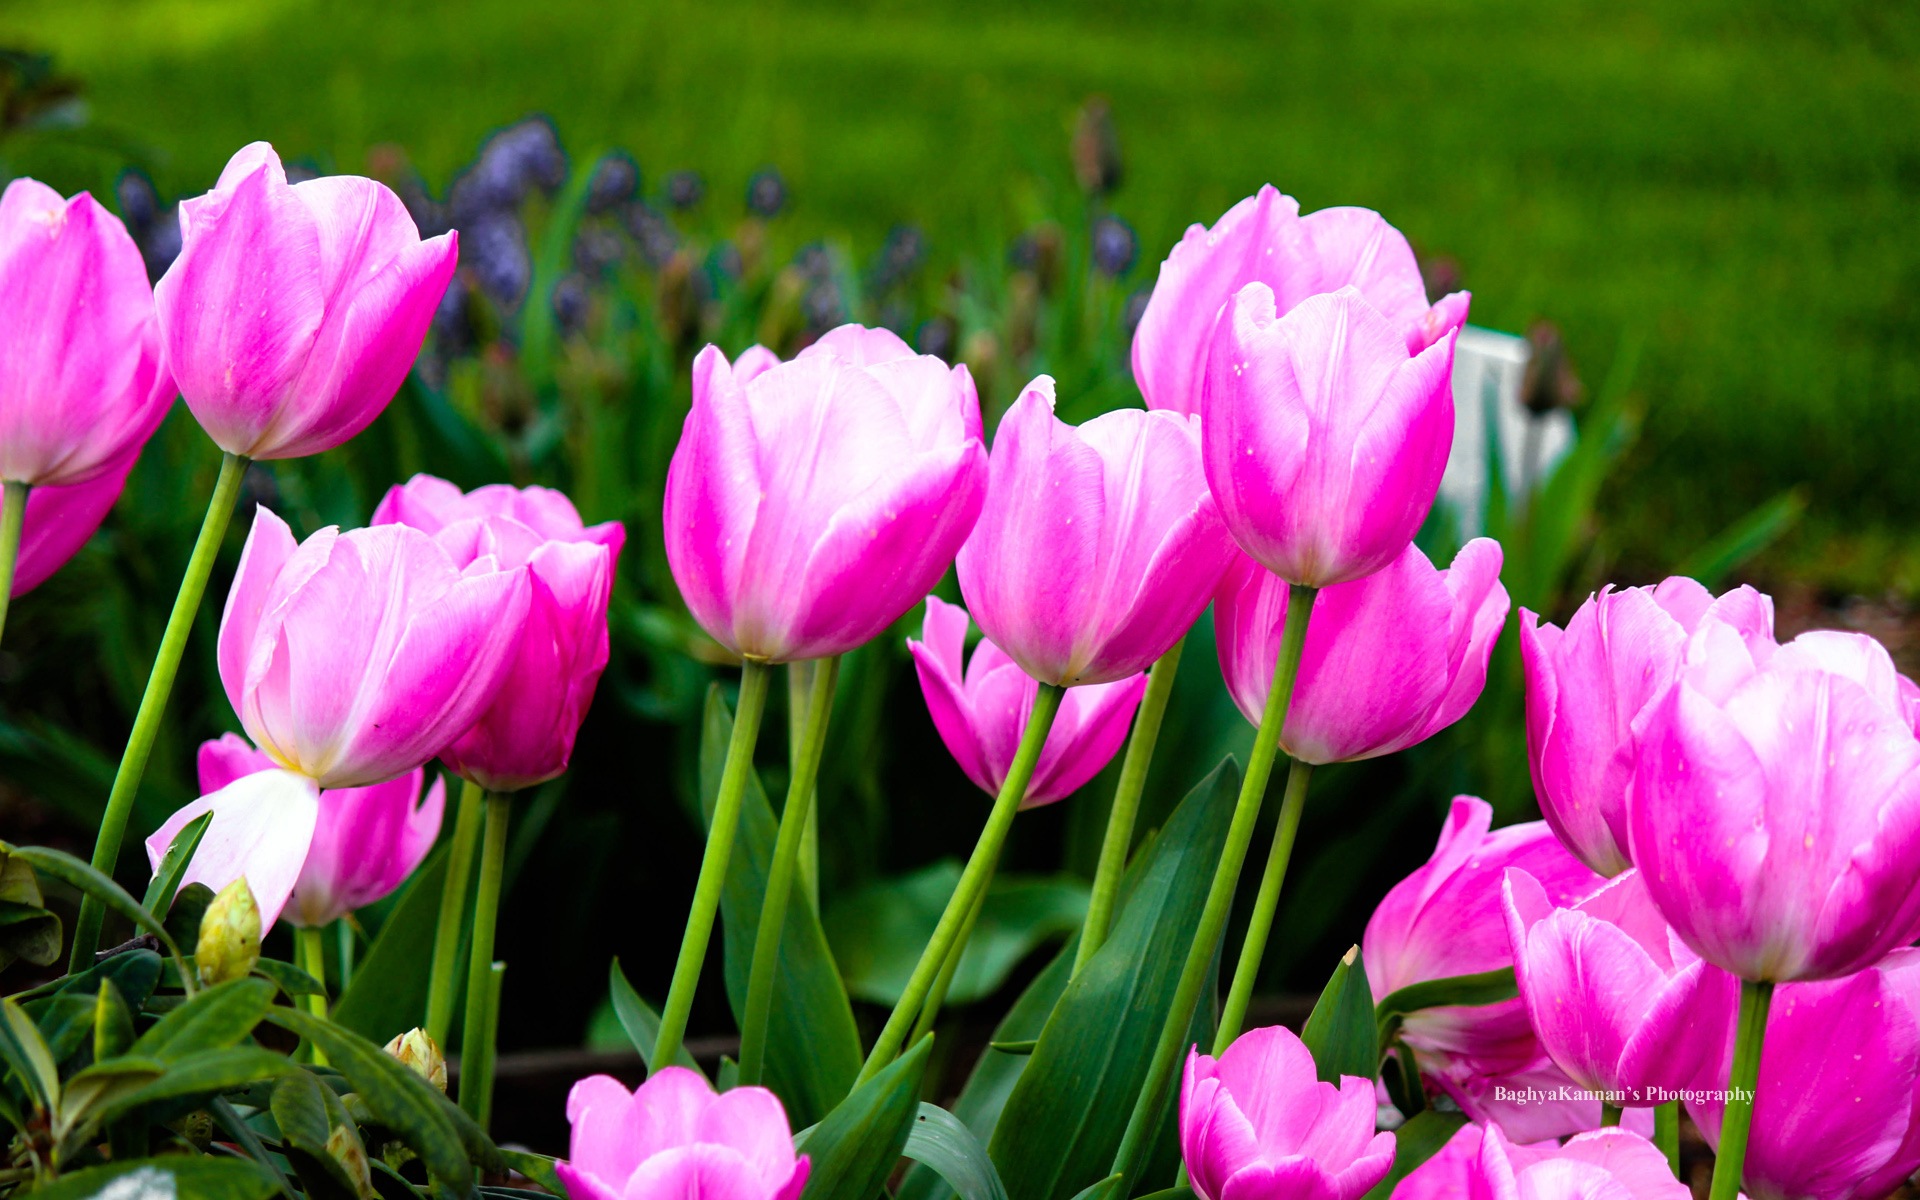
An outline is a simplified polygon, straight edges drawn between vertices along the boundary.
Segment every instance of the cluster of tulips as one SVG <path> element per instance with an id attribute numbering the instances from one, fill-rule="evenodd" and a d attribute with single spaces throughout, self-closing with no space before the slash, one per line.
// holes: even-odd
<path id="1" fill-rule="evenodd" d="M 702 351 L 662 502 L 666 555 L 689 612 L 742 670 L 695 893 L 643 1086 L 586 1078 L 571 1093 L 572 1150 L 557 1176 L 577 1200 L 796 1200 L 813 1167 L 764 1079 L 781 941 L 816 837 L 812 807 L 841 658 L 925 605 L 921 636 L 908 643 L 933 723 L 963 772 L 994 800 L 975 849 L 859 1076 L 872 1081 L 931 1031 L 1019 810 L 1063 800 L 1127 747 L 1072 968 L 1095 958 L 1115 925 L 1145 780 L 1188 628 L 1213 604 L 1222 677 L 1256 734 L 1197 924 L 1101 1195 L 1120 1200 L 1138 1189 L 1176 1099 L 1184 1184 L 1206 1200 L 1357 1200 L 1396 1170 L 1390 1099 L 1435 1093 L 1469 1121 L 1396 1185 L 1398 1197 L 1676 1198 L 1681 1108 L 1717 1148 L 1712 1200 L 1881 1197 L 1920 1165 L 1920 826 L 1920 691 L 1867 636 L 1819 632 L 1778 644 L 1767 598 L 1743 587 L 1716 598 L 1690 579 L 1600 593 L 1561 629 L 1521 613 L 1528 747 L 1544 821 L 1494 830 L 1484 802 L 1458 797 L 1431 860 L 1390 892 L 1366 927 L 1359 955 L 1373 997 L 1474 979 L 1499 994 L 1405 1012 L 1385 1048 L 1400 1090 L 1319 1065 L 1305 1040 L 1282 1028 L 1243 1029 L 1315 767 L 1395 753 L 1457 722 L 1477 700 L 1509 609 L 1496 542 L 1473 540 L 1443 569 L 1414 545 L 1452 448 L 1452 355 L 1469 297 L 1428 298 L 1408 242 L 1373 211 L 1299 208 L 1269 187 L 1184 238 L 1166 259 L 1134 340 L 1133 372 L 1147 403 L 1070 426 L 1055 417 L 1053 380 L 1037 377 L 1008 409 L 988 447 L 971 375 L 880 330 L 843 325 L 784 362 L 764 348 Z M 316 971 L 319 927 L 399 886 L 438 837 L 445 797 L 423 771 L 437 757 L 463 782 L 424 1030 L 443 1041 L 451 1021 L 458 945 L 471 922 L 462 1103 L 486 1112 L 483 1031 L 499 994 L 493 932 L 511 793 L 562 773 L 608 652 L 606 613 L 622 528 L 588 527 L 559 493 L 416 478 L 386 495 L 369 528 L 296 538 L 272 512 L 258 511 L 219 629 L 219 674 L 242 729 L 201 748 L 202 791 L 148 842 L 156 868 L 190 828 L 200 837 L 186 875 L 290 923 Z M 16 181 L 0 204 L 0 481 L 0 595 L 32 587 L 86 539 L 177 391 L 222 452 L 223 469 L 103 820 L 94 866 L 109 869 L 246 463 L 324 452 L 371 423 L 409 369 L 454 267 L 456 234 L 427 239 L 380 184 L 342 176 L 289 185 L 269 147 L 241 150 L 211 193 L 181 205 L 183 253 L 151 292 L 125 230 L 91 200 Z M 685 1062 L 683 1038 L 733 855 L 774 666 L 793 667 L 806 697 L 747 972 L 739 1057 L 721 1093 Z M 1280 753 L 1289 763 L 1276 825 L 1210 1048 L 1190 1043 Z M 74 964 L 91 962 L 103 915 L 90 901 L 75 933 Z M 953 567 L 964 607 L 930 595 Z"/>

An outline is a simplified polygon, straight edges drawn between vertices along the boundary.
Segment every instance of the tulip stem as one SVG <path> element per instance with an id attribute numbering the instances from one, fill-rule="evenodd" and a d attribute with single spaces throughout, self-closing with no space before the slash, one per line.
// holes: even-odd
<path id="1" fill-rule="evenodd" d="M 1680 1107 L 1678 1101 L 1670 1101 L 1656 1106 L 1654 1113 L 1654 1143 L 1666 1157 L 1669 1166 L 1677 1178 L 1680 1169 L 1679 1146 L 1679 1123 Z"/>
<path id="2" fill-rule="evenodd" d="M 997 866 L 997 856 L 987 873 L 987 885 L 980 889 L 968 911 L 965 920 L 928 993 L 907 1043 L 910 1046 L 932 1031 L 988 897 L 993 874 Z"/>
<path id="3" fill-rule="evenodd" d="M 1734 1200 L 1740 1191 L 1742 1171 L 1749 1138 L 1762 1045 L 1775 984 L 1765 981 L 1742 981 L 1734 1054 L 1708 1200 Z"/>
<path id="4" fill-rule="evenodd" d="M 657 1071 L 672 1064 L 681 1047 L 696 988 L 706 956 L 737 831 L 744 794 L 765 705 L 772 667 L 749 659 L 743 663 L 739 694 L 725 763 L 708 832 L 696 888 L 650 1062 L 650 1070 Z"/>
<path id="5" fill-rule="evenodd" d="M 465 908 L 474 857 L 479 844 L 486 808 L 485 791 L 472 780 L 462 780 L 456 822 L 449 848 L 431 963 L 426 1022 L 426 1029 L 436 1045 L 447 1046 L 457 991 L 456 982 L 459 944 L 465 923 Z"/>
<path id="6" fill-rule="evenodd" d="M 1623 1113 L 1620 1107 L 1603 1101 L 1601 1105 L 1600 1124 L 1602 1128 L 1616 1127 L 1620 1125 Z"/>
<path id="7" fill-rule="evenodd" d="M 323 1018 L 327 1017 L 326 972 L 323 932 L 320 927 L 296 926 L 294 932 L 297 965 L 320 985 L 321 991 L 300 998 L 302 1006 L 312 1015 Z M 306 1046 L 308 1061 L 321 1066 L 327 1065 L 325 1056 L 318 1046 L 310 1044 Z"/>
<path id="8" fill-rule="evenodd" d="M 799 751 L 795 757 L 755 937 L 738 1060 L 739 1085 L 760 1084 L 781 941 L 807 823 L 814 799 L 814 786 L 823 751 L 838 673 L 839 657 L 826 658 L 811 670 Z"/>
<path id="9" fill-rule="evenodd" d="M 855 1085 L 865 1082 L 893 1061 L 927 999 L 950 953 L 955 953 L 972 908 L 984 892 L 1027 789 L 1064 694 L 1063 687 L 1043 683 L 1038 688 L 1022 739 L 981 834 L 956 887 L 901 996 L 874 1045 Z"/>
<path id="10" fill-rule="evenodd" d="M 1113 1200 L 1127 1200 L 1159 1132 L 1172 1084 L 1191 1023 L 1229 915 L 1273 767 L 1299 667 L 1307 626 L 1318 590 L 1295 584 L 1290 591 L 1285 627 L 1274 676 L 1220 858 L 1168 1012 L 1166 1016 L 1144 1086 L 1139 1093 L 1114 1162 L 1113 1173 L 1121 1177 L 1106 1194 Z"/>
<path id="11" fill-rule="evenodd" d="M 799 773 L 808 703 L 815 673 L 813 660 L 800 660 L 788 664 L 789 716 L 789 776 Z M 818 805 L 808 805 L 800 846 L 797 878 L 815 911 L 819 910 L 819 838 Z"/>
<path id="12" fill-rule="evenodd" d="M 474 912 L 461 1051 L 460 1106 L 485 1128 L 492 1090 L 493 1038 L 497 1022 L 496 968 L 505 969 L 493 960 L 499 905 L 511 812 L 511 793 L 486 793 L 484 833 Z"/>
<path id="13" fill-rule="evenodd" d="M 111 877 L 117 864 L 127 822 L 159 728 L 197 612 L 240 491 L 248 460 L 232 453 L 224 453 L 219 475 L 171 612 L 102 816 L 91 864 L 97 870 Z M 75 973 L 92 965 L 105 915 L 104 904 L 89 894 L 83 901 L 76 924 L 68 972 Z"/>
<path id="14" fill-rule="evenodd" d="M 1153 665 L 1133 726 L 1105 832 L 1072 973 L 1076 976 L 1106 940 L 1131 848 L 1137 814 L 1168 701 L 1172 691 L 1184 645 L 1184 636 Z"/>
<path id="15" fill-rule="evenodd" d="M 0 635 L 4 632 L 23 529 L 25 509 L 29 490 L 28 485 L 15 481 L 7 481 L 0 485 Z"/>
<path id="16" fill-rule="evenodd" d="M 1212 1051 L 1215 1057 L 1223 1054 L 1240 1033 L 1259 971 L 1279 900 L 1314 767 L 1296 758 L 1290 764 L 1281 810 L 1237 965 L 1222 1013 Z"/>

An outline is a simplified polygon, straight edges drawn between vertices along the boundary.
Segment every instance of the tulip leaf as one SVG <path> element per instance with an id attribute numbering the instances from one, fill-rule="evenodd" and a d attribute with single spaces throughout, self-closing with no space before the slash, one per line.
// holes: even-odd
<path id="1" fill-rule="evenodd" d="M 178 1008 L 166 1014 L 135 1041 L 128 1051 L 130 1055 L 151 1057 L 173 1062 L 199 1052 L 233 1045 L 249 1034 L 272 1005 L 275 987 L 264 979 L 244 978 L 209 987 Z"/>
<path id="2" fill-rule="evenodd" d="M 1120 1179 L 1118 1173 L 1099 1180 L 1074 1194 L 1071 1200 L 1110 1200 L 1110 1194 Z"/>
<path id="3" fill-rule="evenodd" d="M 14 999 L 0 1000 L 0 1057 L 19 1079 L 37 1106 L 43 1109 L 54 1109 L 59 1102 L 61 1087 L 56 1061 L 36 1024 Z"/>
<path id="4" fill-rule="evenodd" d="M 177 961 L 181 955 L 180 949 L 163 924 L 140 905 L 113 880 L 87 863 L 65 852 L 46 847 L 15 847 L 0 843 L 0 852 L 23 859 L 41 873 L 59 879 L 101 902 L 108 910 L 157 937 Z"/>
<path id="5" fill-rule="evenodd" d="M 923 1077 L 928 1063 L 933 1039 L 929 1036 L 855 1090 L 807 1134 L 803 1149 L 812 1162 L 801 1200 L 873 1200 L 899 1161 L 914 1125 Z"/>
<path id="6" fill-rule="evenodd" d="M 429 973 L 422 967 L 431 960 L 445 877 L 447 854 L 443 846 L 427 858 L 398 900 L 330 1015 L 332 1021 L 378 1044 L 424 1024 Z M 464 963 L 467 957 L 463 949 L 457 961 Z"/>
<path id="7" fill-rule="evenodd" d="M 273 983 L 290 998 L 309 995 L 324 995 L 325 991 L 319 981 L 306 971 L 290 963 L 263 957 L 255 962 L 251 974 L 266 979 Z"/>
<path id="8" fill-rule="evenodd" d="M 195 1200 L 263 1200 L 277 1189 L 276 1177 L 262 1167 L 245 1159 L 226 1157 L 169 1155 L 113 1164 L 65 1174 L 58 1181 L 33 1189 L 34 1200 L 97 1200 L 101 1197 L 191 1197 Z"/>
<path id="9" fill-rule="evenodd" d="M 231 1046 L 197 1053 L 168 1062 L 164 1074 L 140 1089 L 113 1102 L 101 1115 L 107 1119 L 138 1105 L 163 1100 L 228 1091 L 255 1082 L 272 1079 L 297 1068 L 286 1056 L 252 1046 Z"/>
<path id="10" fill-rule="evenodd" d="M 1438 1153 L 1466 1122 L 1464 1114 L 1426 1110 L 1411 1118 L 1394 1131 L 1396 1150 L 1391 1170 L 1375 1187 L 1365 1194 L 1362 1200 L 1388 1200 L 1397 1186 L 1407 1175 Z"/>
<path id="11" fill-rule="evenodd" d="M 845 1097 L 859 1073 L 864 1057 L 852 1010 L 833 955 L 813 907 L 805 896 L 797 893 L 787 907 L 769 1023 L 763 1082 L 781 1098 L 795 1127 L 819 1122 Z M 779 824 L 756 773 L 750 770 L 737 835 L 721 897 L 726 991 L 736 1018 L 744 1011 L 748 980 L 761 907 Z M 733 720 L 717 686 L 709 689 L 700 754 L 701 792 L 704 810 L 712 811 Z"/>
<path id="12" fill-rule="evenodd" d="M 922 1102 L 919 1108 L 905 1145 L 903 1155 L 937 1172 L 963 1200 L 1007 1200 L 1006 1189 L 984 1145 L 967 1126 L 947 1110 Z"/>
<path id="13" fill-rule="evenodd" d="M 499 1155 L 508 1167 L 538 1184 L 556 1196 L 563 1196 L 567 1193 L 554 1168 L 555 1160 L 544 1155 L 531 1152 L 502 1148 Z"/>
<path id="14" fill-rule="evenodd" d="M 1338 1086 L 1342 1076 L 1355 1076 L 1371 1080 L 1379 1071 L 1378 1031 L 1370 988 L 1357 945 L 1341 959 L 1303 1027 L 1300 1038 L 1314 1058 L 1320 1080 Z"/>
<path id="15" fill-rule="evenodd" d="M 163 919 L 213 818 L 213 812 L 206 812 L 180 829 L 170 844 L 153 876 L 141 905 L 150 913 Z"/>
<path id="16" fill-rule="evenodd" d="M 650 1057 L 656 1041 L 660 1020 L 658 1013 L 642 999 L 627 979 L 616 955 L 609 963 L 609 994 L 616 1017 L 636 1050 L 644 1057 Z M 675 1064 L 699 1072 L 698 1066 L 683 1044 L 676 1053 Z"/>
<path id="17" fill-rule="evenodd" d="M 1405 1015 L 1429 1008 L 1449 1006 L 1484 1006 L 1513 999 L 1518 993 L 1513 967 L 1505 967 L 1482 973 L 1432 979 L 1409 985 L 1391 993 L 1377 1004 L 1375 1011 L 1379 1045 L 1385 1045 L 1395 1040 Z"/>
<path id="18" fill-rule="evenodd" d="M 1006 1103 L 989 1144 L 1012 1200 L 1061 1200 L 1102 1179 L 1111 1167 L 1136 1097 L 1142 1088 L 1222 851 L 1240 784 L 1239 768 L 1229 757 L 1181 801 L 1145 858 L 1138 880 L 1119 913 L 1110 938 L 1064 989 Z M 1211 1042 L 1212 1004 L 1199 1004 L 1188 1041 Z M 1171 1136 L 1172 1121 L 1156 1144 Z"/>
<path id="19" fill-rule="evenodd" d="M 1196 1194 L 1190 1186 L 1180 1186 L 1154 1192 L 1138 1198 L 1136 1200 L 1195 1200 Z"/>

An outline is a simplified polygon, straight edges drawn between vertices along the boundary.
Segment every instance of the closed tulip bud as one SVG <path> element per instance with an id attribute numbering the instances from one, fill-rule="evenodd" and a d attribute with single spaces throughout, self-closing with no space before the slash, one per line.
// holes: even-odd
<path id="1" fill-rule="evenodd" d="M 716 1200 L 797 1200 L 806 1183 L 811 1160 L 794 1152 L 791 1127 L 779 1099 L 768 1089 L 745 1085 L 717 1095 L 699 1073 L 671 1065 L 656 1072 L 634 1092 L 604 1074 L 580 1080 L 571 1088 L 566 1109 L 571 1131 L 569 1156 L 554 1167 L 572 1200 L 624 1200 L 628 1197 L 696 1196 Z"/>
<path id="2" fill-rule="evenodd" d="M 1508 596 L 1498 577 L 1503 555 L 1497 542 L 1482 538 L 1469 542 L 1446 569 L 1436 569 L 1420 549 L 1410 544 L 1392 564 L 1372 575 L 1323 590 L 1308 623 L 1300 667 L 1280 745 L 1294 758 L 1314 765 L 1375 757 L 1414 745 L 1459 720 L 1478 698 L 1485 684 L 1490 656 L 1509 609 Z M 1284 629 L 1290 587 L 1243 553 L 1223 577 L 1215 597 L 1216 638 L 1223 678 L 1242 713 L 1257 726 L 1265 709 Z"/>
<path id="3" fill-rule="evenodd" d="M 209 986 L 246 977 L 259 959 L 263 926 L 261 913 L 246 879 L 242 877 L 234 880 L 219 891 L 203 914 L 195 952 L 196 968 L 201 982 Z"/>
<path id="4" fill-rule="evenodd" d="M 15 597 L 26 594 L 57 572 L 86 544 L 116 503 L 140 452 L 137 446 L 127 450 L 100 475 L 84 483 L 35 487 L 29 491 L 11 594 Z"/>
<path id="5" fill-rule="evenodd" d="M 1233 552 L 1200 469 L 1200 430 L 1194 417 L 1129 409 L 1107 413 L 1075 428 L 1054 417 L 1054 380 L 1043 375 L 1032 382 L 1006 414 L 996 434 L 987 499 L 978 524 L 957 557 L 959 584 L 973 618 L 995 645 L 1038 681 L 1067 687 L 1125 680 L 1147 668 L 1183 636 L 1206 605 Z"/>
<path id="6" fill-rule="evenodd" d="M 434 1040 L 424 1029 L 415 1028 L 405 1033 L 397 1035 L 385 1045 L 385 1052 L 415 1072 L 443 1093 L 447 1091 L 447 1065 L 441 1050 Z"/>
<path id="7" fill-rule="evenodd" d="M 787 363 L 734 366 L 713 346 L 703 350 L 693 366 L 693 405 L 669 470 L 663 505 L 667 557 L 691 614 L 716 641 L 742 657 L 774 663 L 832 656 L 868 642 L 921 600 L 945 572 L 979 513 L 988 475 L 977 400 L 968 370 L 917 354 L 888 331 L 842 325 Z"/>
<path id="8" fill-rule="evenodd" d="M 1393 1200 L 1460 1200 L 1464 1197 L 1505 1197 L 1517 1200 L 1587 1200 L 1603 1196 L 1613 1200 L 1690 1200 L 1691 1190 L 1676 1179 L 1662 1152 L 1639 1133 L 1620 1128 L 1593 1130 L 1571 1138 L 1564 1146 L 1551 1142 L 1516 1146 L 1498 1125 L 1469 1124 L 1459 1129 L 1441 1151 L 1406 1175 L 1392 1192 Z"/>
<path id="9" fill-rule="evenodd" d="M 352 438 L 384 410 L 411 367 L 457 263 L 457 233 L 423 240 L 400 198 L 381 183 L 355 176 L 328 176 L 291 185 L 273 148 L 259 141 L 235 153 L 212 192 L 179 205 L 184 248 L 154 291 L 169 366 L 193 415 L 223 451 L 256 459 L 283 459 L 319 453 Z"/>
<path id="10" fill-rule="evenodd" d="M 1214 329 L 1202 406 L 1205 473 L 1227 527 L 1246 553 L 1291 584 L 1322 587 L 1363 577 L 1388 565 L 1406 549 L 1432 506 L 1450 452 L 1454 423 L 1451 381 L 1453 331 L 1410 356 L 1403 332 L 1352 286 L 1310 298 L 1283 313 L 1268 285 L 1255 281 L 1238 292 Z"/>
<path id="11" fill-rule="evenodd" d="M 1735 588 L 1717 599 L 1693 579 L 1676 575 L 1651 588 L 1604 589 L 1581 605 L 1562 630 L 1523 608 L 1520 620 L 1520 641 L 1525 682 L 1528 747 L 1533 784 L 1544 817 L 1573 854 L 1604 875 L 1614 875 L 1628 868 L 1627 798 L 1631 794 L 1634 762 L 1633 730 L 1640 717 L 1667 690 L 1681 664 L 1687 639 L 1704 620 L 1724 621 L 1749 642 L 1772 643 L 1772 600 L 1748 587 Z"/>
<path id="12" fill-rule="evenodd" d="M 0 480 L 39 486 L 73 486 L 96 480 L 129 463 L 165 415 L 174 394 L 155 321 L 153 295 L 140 254 L 121 222 L 84 192 L 68 200 L 39 182 L 23 178 L 14 180 L 0 197 L 0 368 Z"/>

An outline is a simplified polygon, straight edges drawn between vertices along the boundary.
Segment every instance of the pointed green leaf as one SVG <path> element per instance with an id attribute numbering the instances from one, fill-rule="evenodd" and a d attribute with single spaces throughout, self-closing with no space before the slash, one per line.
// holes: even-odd
<path id="1" fill-rule="evenodd" d="M 49 1110 L 57 1109 L 60 1097 L 60 1081 L 55 1060 L 36 1024 L 16 1002 L 10 998 L 0 1001 L 0 1053 L 39 1107 Z"/>
<path id="2" fill-rule="evenodd" d="M 37 1014 L 37 1007 L 58 994 L 91 995 L 96 993 L 102 980 L 111 978 L 130 1007 L 138 1009 L 152 993 L 159 980 L 163 959 L 151 950 L 133 949 L 114 954 L 80 973 L 59 978 L 14 996 L 32 1014 Z"/>
<path id="3" fill-rule="evenodd" d="M 104 1197 L 177 1197 L 195 1200 L 263 1200 L 277 1189 L 274 1176 L 265 1169 L 246 1160 L 222 1157 L 171 1155 L 93 1168 L 64 1175 L 56 1182 L 33 1189 L 34 1200 L 100 1200 Z"/>
<path id="4" fill-rule="evenodd" d="M 276 989 L 267 980 L 247 978 L 226 982 L 201 991 L 182 1006 L 166 1014 L 129 1047 L 128 1054 L 172 1061 L 210 1049 L 231 1046 L 248 1036 L 271 1005 Z"/>
<path id="5" fill-rule="evenodd" d="M 1401 1022 L 1407 1014 L 1429 1008 L 1451 1006 L 1484 1006 L 1512 999 L 1518 994 L 1513 967 L 1506 967 L 1483 973 L 1427 980 L 1398 989 L 1377 1003 L 1375 1014 L 1379 1045 L 1387 1045 L 1397 1037 Z"/>
<path id="6" fill-rule="evenodd" d="M 1313 1055 L 1321 1081 L 1339 1086 L 1342 1075 L 1374 1079 L 1380 1066 L 1374 1006 L 1359 947 L 1355 946 L 1341 959 L 1303 1027 L 1300 1038 Z"/>
<path id="7" fill-rule="evenodd" d="M 1396 1151 L 1392 1168 L 1386 1177 L 1366 1194 L 1363 1200 L 1389 1200 L 1398 1184 L 1411 1172 L 1437 1154 L 1466 1122 L 1465 1115 L 1428 1110 L 1420 1113 L 1395 1130 Z"/>
<path id="8" fill-rule="evenodd" d="M 182 827 L 170 844 L 152 878 L 142 904 L 150 914 L 164 914 L 168 911 L 194 855 L 211 823 L 213 814 L 208 811 Z"/>
<path id="9" fill-rule="evenodd" d="M 137 927 L 155 935 L 177 960 L 181 950 L 163 924 L 133 900 L 129 894 L 110 878 L 87 863 L 64 852 L 45 847 L 15 847 L 0 843 L 0 850 L 23 859 L 40 872 L 61 880 L 102 902 L 108 910 L 126 919 Z"/>
<path id="10" fill-rule="evenodd" d="M 1179 1186 L 1148 1194 L 1137 1200 L 1195 1200 L 1196 1195 L 1192 1188 L 1187 1186 Z"/>
<path id="11" fill-rule="evenodd" d="M 609 994 L 616 1017 L 636 1050 L 644 1057 L 650 1056 L 657 1037 L 660 1020 L 658 1013 L 640 997 L 625 976 L 618 959 L 614 957 L 609 964 Z M 675 1064 L 699 1072 L 699 1067 L 683 1044 L 676 1053 Z"/>
<path id="12" fill-rule="evenodd" d="M 1120 1178 L 1118 1173 L 1099 1180 L 1073 1195 L 1072 1200 L 1112 1200 L 1110 1194 Z"/>
<path id="13" fill-rule="evenodd" d="M 500 1153 L 507 1166 L 530 1179 L 556 1196 L 563 1196 L 567 1194 L 564 1186 L 560 1181 L 554 1168 L 555 1160 L 546 1156 L 526 1151 L 502 1149 Z"/>
<path id="14" fill-rule="evenodd" d="M 989 1043 L 989 1048 L 998 1053 L 1020 1056 L 1031 1056 L 1038 1044 L 1038 1038 L 1008 1042 L 994 1041 Z"/>
<path id="15" fill-rule="evenodd" d="M 380 1045 L 424 1023 L 429 975 L 423 966 L 431 960 L 446 871 L 446 850 L 436 850 L 415 873 L 331 1013 L 332 1021 Z"/>
<path id="16" fill-rule="evenodd" d="M 967 1126 L 951 1113 L 932 1104 L 921 1103 L 902 1155 L 936 1171 L 962 1200 L 1007 1200 L 1006 1189 L 985 1147 Z"/>
<path id="17" fill-rule="evenodd" d="M 290 998 L 311 995 L 326 995 L 325 991 L 321 984 L 306 971 L 292 964 L 264 957 L 257 960 L 252 970 L 252 974 L 269 980 Z"/>
<path id="18" fill-rule="evenodd" d="M 854 1091 L 810 1132 L 803 1147 L 812 1162 L 802 1200 L 873 1200 L 899 1160 L 913 1125 L 933 1039 L 923 1038 L 905 1054 Z"/>
<path id="19" fill-rule="evenodd" d="M 105 1106 L 99 1118 L 106 1121 L 134 1107 L 159 1101 L 226 1092 L 253 1082 L 275 1078 L 297 1067 L 286 1056 L 252 1046 L 231 1046 L 199 1052 L 169 1060 L 164 1073 L 137 1091 L 117 1098 Z"/>

